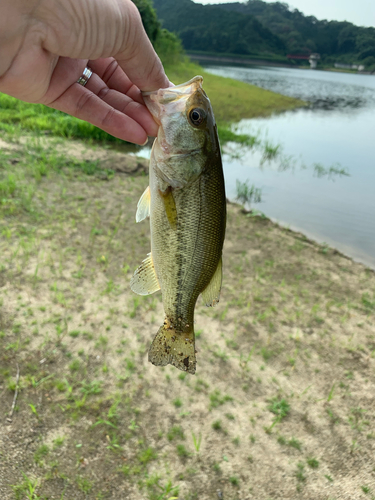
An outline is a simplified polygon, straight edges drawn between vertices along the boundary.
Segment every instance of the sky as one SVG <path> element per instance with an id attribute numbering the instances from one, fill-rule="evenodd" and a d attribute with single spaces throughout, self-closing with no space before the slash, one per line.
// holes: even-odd
<path id="1" fill-rule="evenodd" d="M 289 4 L 291 8 L 296 8 L 306 15 L 313 15 L 319 20 L 324 19 L 342 21 L 348 21 L 360 26 L 375 26 L 375 0 L 299 0 L 287 0 L 284 2 Z M 206 4 L 235 2 L 240 0 L 193 0 L 197 3 Z M 277 0 L 264 0 L 270 3 Z"/>

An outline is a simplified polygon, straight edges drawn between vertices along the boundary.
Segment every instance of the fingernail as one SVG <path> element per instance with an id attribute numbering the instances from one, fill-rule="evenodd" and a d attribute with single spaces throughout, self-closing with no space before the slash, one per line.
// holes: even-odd
<path id="1" fill-rule="evenodd" d="M 142 146 L 142 147 L 146 145 L 148 142 L 148 137 L 145 142 L 142 144 L 139 145 Z"/>

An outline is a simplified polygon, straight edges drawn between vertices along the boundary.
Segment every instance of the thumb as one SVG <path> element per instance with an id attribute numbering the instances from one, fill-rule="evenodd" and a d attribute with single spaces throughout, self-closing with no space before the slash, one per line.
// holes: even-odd
<path id="1" fill-rule="evenodd" d="M 169 87 L 170 83 L 164 71 L 162 64 L 151 43 L 144 29 L 139 11 L 132 1 L 128 0 L 123 3 L 126 10 L 127 24 L 126 22 L 127 29 L 120 50 L 114 57 L 132 82 L 142 91 L 151 91 Z"/>

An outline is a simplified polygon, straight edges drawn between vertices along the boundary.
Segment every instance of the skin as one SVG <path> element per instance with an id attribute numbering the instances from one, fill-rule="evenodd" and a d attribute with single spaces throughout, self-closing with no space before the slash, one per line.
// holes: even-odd
<path id="1" fill-rule="evenodd" d="M 130 0 L 0 0 L 0 91 L 27 102 L 44 104 L 89 122 L 118 138 L 139 144 L 145 144 L 148 135 L 156 136 L 158 127 L 144 104 L 141 91 L 150 91 L 171 86 L 164 72 L 162 65 L 143 28 L 138 10 Z M 76 83 L 87 65 L 94 71 L 85 87 Z"/>

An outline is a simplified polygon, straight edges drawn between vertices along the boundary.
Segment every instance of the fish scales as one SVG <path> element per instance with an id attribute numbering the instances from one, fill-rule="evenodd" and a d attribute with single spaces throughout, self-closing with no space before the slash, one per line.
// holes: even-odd
<path id="1" fill-rule="evenodd" d="M 157 365 L 172 364 L 182 370 L 194 373 L 196 368 L 194 326 L 194 309 L 198 297 L 201 293 L 208 305 L 215 305 L 219 298 L 221 283 L 221 262 L 226 220 L 226 202 L 220 150 L 216 127 L 210 103 L 201 86 L 202 77 L 196 77 L 186 84 L 145 94 L 145 102 L 160 125 L 158 136 L 154 143 L 150 163 L 150 188 L 142 197 L 138 205 L 137 220 L 141 220 L 146 215 L 150 214 L 151 242 L 151 255 L 136 271 L 131 283 L 132 289 L 138 293 L 151 293 L 161 287 L 165 318 L 150 348 L 148 360 Z M 149 208 L 145 208 L 145 199 L 149 200 Z"/>

